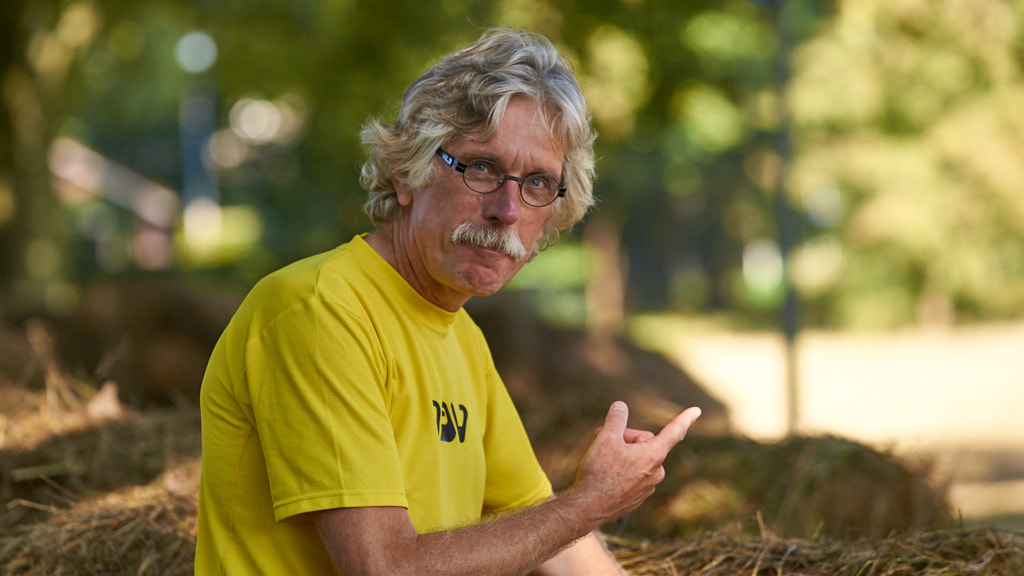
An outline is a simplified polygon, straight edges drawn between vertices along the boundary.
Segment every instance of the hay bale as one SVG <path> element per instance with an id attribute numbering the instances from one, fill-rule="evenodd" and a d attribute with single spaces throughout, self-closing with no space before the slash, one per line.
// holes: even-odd
<path id="1" fill-rule="evenodd" d="M 132 412 L 119 419 L 99 422 L 68 416 L 68 422 L 38 416 L 28 422 L 38 428 L 35 432 L 10 435 L 32 441 L 24 444 L 9 443 L 0 452 L 0 505 L 21 499 L 45 505 L 60 505 L 66 502 L 68 492 L 84 498 L 127 487 L 145 485 L 180 465 L 198 458 L 201 451 L 200 420 L 197 408 L 179 408 L 142 413 Z M 12 509 L 0 517 L 0 528 L 25 520 L 32 510 Z"/>
<path id="2" fill-rule="evenodd" d="M 639 537 L 655 539 L 690 537 L 728 525 L 739 525 L 752 534 L 762 530 L 753 520 L 759 513 L 766 528 L 785 537 L 812 539 L 823 535 L 835 539 L 883 538 L 892 534 L 947 529 L 954 525 L 944 487 L 932 485 L 927 465 L 910 463 L 851 440 L 833 437 L 800 437 L 776 443 L 761 443 L 743 438 L 690 436 L 675 448 L 665 463 L 667 475 L 653 496 L 625 520 L 606 529 Z"/>
<path id="3" fill-rule="evenodd" d="M 0 572 L 10 576 L 46 574 L 84 576 L 151 575 L 183 576 L 192 574 L 195 545 L 196 498 L 192 495 L 180 495 L 155 484 L 150 486 L 113 492 L 98 499 L 78 502 L 66 509 L 53 509 L 49 518 L 40 522 L 20 525 L 0 535 Z"/>

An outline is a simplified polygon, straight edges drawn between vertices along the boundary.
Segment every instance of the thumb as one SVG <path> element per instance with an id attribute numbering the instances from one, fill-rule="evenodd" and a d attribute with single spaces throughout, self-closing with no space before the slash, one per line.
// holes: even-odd
<path id="1" fill-rule="evenodd" d="M 610 407 L 604 423 L 603 430 L 613 434 L 620 438 L 623 437 L 626 428 L 628 417 L 628 407 L 623 401 L 614 401 Z"/>

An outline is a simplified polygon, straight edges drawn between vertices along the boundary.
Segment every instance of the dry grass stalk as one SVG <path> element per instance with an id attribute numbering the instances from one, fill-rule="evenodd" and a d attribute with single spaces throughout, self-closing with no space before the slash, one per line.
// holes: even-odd
<path id="1" fill-rule="evenodd" d="M 81 411 L 84 407 L 74 391 L 73 386 L 58 366 L 52 337 L 40 321 L 32 320 L 27 323 L 26 328 L 27 339 L 38 361 L 44 369 L 46 390 L 47 407 L 52 414 L 58 413 L 66 407 L 75 412 Z"/>
<path id="2" fill-rule="evenodd" d="M 1024 575 L 1024 535 L 986 530 L 935 532 L 853 542 L 830 540 L 815 541 L 746 536 L 727 530 L 708 533 L 698 538 L 670 543 L 642 542 L 609 538 L 609 545 L 620 562 L 635 576 L 699 575 L 704 576 L 1012 576 Z"/>

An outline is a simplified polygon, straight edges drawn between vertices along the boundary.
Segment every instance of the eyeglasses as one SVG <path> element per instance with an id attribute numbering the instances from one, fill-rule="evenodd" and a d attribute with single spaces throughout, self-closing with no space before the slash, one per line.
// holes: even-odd
<path id="1" fill-rule="evenodd" d="M 551 175 L 540 173 L 521 178 L 506 174 L 501 166 L 494 162 L 483 159 L 477 159 L 464 163 L 457 160 L 442 148 L 437 148 L 436 153 L 445 163 L 458 172 L 462 173 L 465 185 L 476 193 L 489 194 L 499 189 L 506 181 L 510 180 L 518 183 L 520 196 L 526 204 L 536 207 L 545 207 L 566 194 L 566 187 L 558 180 Z"/>

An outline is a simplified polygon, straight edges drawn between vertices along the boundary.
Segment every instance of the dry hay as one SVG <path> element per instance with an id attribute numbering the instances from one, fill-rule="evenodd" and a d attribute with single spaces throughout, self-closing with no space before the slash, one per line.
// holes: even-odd
<path id="1" fill-rule="evenodd" d="M 766 534 L 753 536 L 727 529 L 706 533 L 684 541 L 658 542 L 608 537 L 610 549 L 622 565 L 634 576 L 676 576 L 682 574 L 717 576 L 1007 576 L 1024 574 L 1024 535 L 984 530 L 961 532 L 935 532 L 882 539 L 854 541 L 783 539 Z M 196 497 L 167 491 L 159 482 L 150 486 L 119 491 L 93 501 L 78 502 L 66 509 L 51 509 L 49 520 L 19 527 L 0 536 L 0 572 L 14 576 L 49 574 L 76 576 L 156 575 L 181 576 L 191 574 L 195 543 Z"/>
<path id="2" fill-rule="evenodd" d="M 674 576 L 685 574 L 708 576 L 984 576 L 1019 576 L 1024 573 L 1024 535 L 986 530 L 965 532 L 934 532 L 890 538 L 852 542 L 824 540 L 814 541 L 737 535 L 728 531 L 712 532 L 690 540 L 659 544 L 610 538 L 609 544 L 621 564 L 634 576 Z"/>
<path id="3" fill-rule="evenodd" d="M 186 470 L 189 463 L 198 459 L 201 451 L 199 410 L 182 408 L 140 413 L 131 411 L 116 420 L 92 421 L 70 413 L 60 419 L 33 410 L 11 423 L 6 445 L 0 448 L 0 505 L 9 504 L 7 509 L 0 508 L 0 529 L 35 519 L 40 513 L 31 507 L 10 507 L 9 503 L 16 500 L 30 501 L 45 506 L 58 505 L 66 501 L 66 494 L 88 497 L 132 486 L 145 485 L 174 471 Z M 37 428 L 30 433 L 21 429 L 28 423 Z"/>
<path id="4" fill-rule="evenodd" d="M 860 443 L 834 437 L 799 437 L 776 443 L 763 443 L 744 438 L 691 435 L 673 449 L 665 463 L 666 477 L 652 497 L 621 521 L 605 528 L 618 534 L 657 540 L 689 537 L 724 526 L 742 523 L 752 535 L 760 530 L 751 520 L 760 512 L 768 529 L 781 536 L 812 539 L 822 535 L 838 539 L 883 538 L 894 532 L 931 531 L 954 527 L 945 487 L 932 484 L 927 463 L 908 462 Z M 570 434 L 548 429 L 533 437 L 538 454 L 556 486 L 565 486 L 574 478 L 575 466 L 592 434 L 580 425 Z M 578 446 L 566 450 L 567 439 L 573 434 L 581 441 Z"/>
<path id="5" fill-rule="evenodd" d="M 99 576 L 126 575 L 191 575 L 195 546 L 196 500 L 194 496 L 178 494 L 157 484 L 145 487 L 120 490 L 98 499 L 78 502 L 65 509 L 49 507 L 50 517 L 44 521 L 20 525 L 0 536 L 0 572 L 12 576 L 44 574 L 51 575 Z M 30 503 L 15 501 L 14 506 L 34 506 Z"/>
<path id="6" fill-rule="evenodd" d="M 927 465 L 908 462 L 854 441 L 829 437 L 799 437 L 776 443 L 761 443 L 746 439 L 726 437 L 690 437 L 677 446 L 666 461 L 667 476 L 652 497 L 626 520 L 626 530 L 630 535 L 656 539 L 690 537 L 707 530 L 745 521 L 752 534 L 761 530 L 748 520 L 760 513 L 767 528 L 780 536 L 812 539 L 822 535 L 836 539 L 883 538 L 895 532 L 927 532 L 955 527 L 944 487 L 932 485 Z"/>

